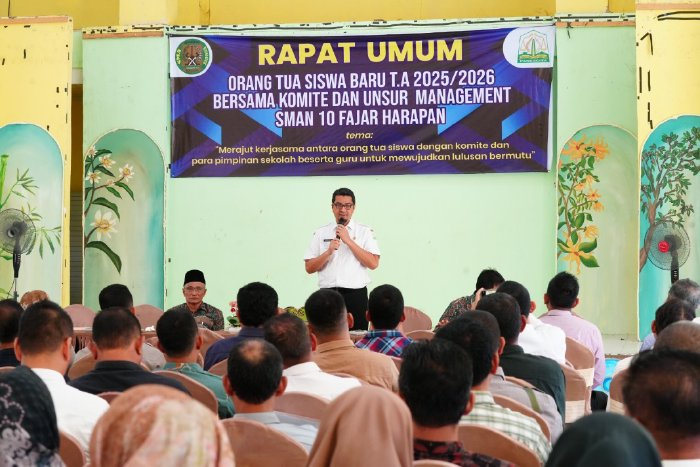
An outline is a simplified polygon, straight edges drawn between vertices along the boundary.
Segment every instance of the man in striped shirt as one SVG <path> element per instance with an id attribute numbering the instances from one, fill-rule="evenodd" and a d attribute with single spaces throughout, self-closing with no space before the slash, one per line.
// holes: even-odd
<path id="1" fill-rule="evenodd" d="M 412 340 L 396 329 L 400 322 L 405 320 L 403 297 L 399 289 L 391 285 L 385 284 L 377 287 L 370 293 L 366 315 L 368 320 L 372 325 L 372 329 L 361 339 L 356 344 L 357 348 L 365 349 L 395 357 L 400 357 L 403 350 Z"/>

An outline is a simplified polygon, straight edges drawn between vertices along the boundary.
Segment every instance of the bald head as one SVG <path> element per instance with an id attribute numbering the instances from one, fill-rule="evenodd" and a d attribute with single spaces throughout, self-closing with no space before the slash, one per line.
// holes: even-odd
<path id="1" fill-rule="evenodd" d="M 690 321 L 678 321 L 667 326 L 663 331 L 658 334 L 656 342 L 654 346 L 654 350 L 669 349 L 683 350 L 700 353 L 700 324 Z"/>

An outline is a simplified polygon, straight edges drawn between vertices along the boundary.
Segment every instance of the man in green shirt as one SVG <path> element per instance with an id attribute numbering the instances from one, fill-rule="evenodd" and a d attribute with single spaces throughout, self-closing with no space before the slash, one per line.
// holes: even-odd
<path id="1" fill-rule="evenodd" d="M 199 334 L 195 318 L 187 310 L 172 310 L 163 314 L 157 323 L 156 330 L 158 341 L 158 347 L 164 354 L 166 363 L 163 369 L 178 372 L 202 384 L 213 391 L 218 401 L 218 413 L 220 418 L 228 418 L 234 415 L 234 406 L 223 388 L 221 377 L 205 371 L 196 361 L 202 344 L 202 338 Z"/>

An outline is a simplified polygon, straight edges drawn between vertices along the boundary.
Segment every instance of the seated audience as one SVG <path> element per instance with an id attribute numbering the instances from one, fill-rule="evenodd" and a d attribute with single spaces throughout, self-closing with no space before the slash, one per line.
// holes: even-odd
<path id="1" fill-rule="evenodd" d="M 103 310 L 110 308 L 123 308 L 131 311 L 135 316 L 135 311 L 132 294 L 126 286 L 121 284 L 112 284 L 102 289 L 98 297 L 100 308 Z M 146 342 L 142 347 L 142 358 L 141 362 L 150 370 L 161 369 L 165 363 L 165 359 L 161 351 Z M 91 354 L 89 348 L 85 347 L 76 353 L 73 362 L 76 362 L 82 358 Z"/>
<path id="2" fill-rule="evenodd" d="M 500 356 L 500 364 L 506 376 L 512 376 L 524 380 L 554 398 L 560 415 L 565 421 L 565 402 L 566 398 L 565 379 L 562 371 L 558 363 L 551 359 L 544 357 L 526 354 L 518 344 L 519 334 L 526 325 L 525 317 L 520 314 L 518 303 L 509 295 L 501 293 L 494 293 L 483 298 L 479 303 L 479 310 L 487 311 L 493 315 L 498 323 L 501 337 L 505 339 L 505 345 Z"/>
<path id="3" fill-rule="evenodd" d="M 579 290 L 579 284 L 575 276 L 566 272 L 560 272 L 550 280 L 544 299 L 548 311 L 539 318 L 544 323 L 556 326 L 563 330 L 568 337 L 579 342 L 588 348 L 594 355 L 594 369 L 593 388 L 601 385 L 605 377 L 606 367 L 602 336 L 597 326 L 575 314 L 571 311 L 579 304 L 578 294 Z"/>
<path id="4" fill-rule="evenodd" d="M 529 292 L 522 284 L 514 281 L 506 281 L 498 287 L 497 292 L 508 294 L 515 298 L 519 305 L 521 314 L 526 318 L 526 325 L 519 335 L 518 345 L 522 347 L 525 353 L 551 358 L 561 364 L 566 364 L 566 334 L 560 328 L 543 322 L 532 313 L 536 308 L 535 302 L 531 300 Z"/>
<path id="5" fill-rule="evenodd" d="M 468 414 L 472 408 L 474 400 L 470 390 L 472 375 L 470 357 L 458 346 L 447 340 L 441 339 L 434 339 L 430 341 L 419 341 L 407 347 L 403 359 L 399 380 L 399 393 L 409 407 L 413 421 L 413 450 L 414 460 L 433 459 L 464 466 L 498 466 L 507 464 L 491 457 L 465 451 L 458 435 L 458 423 L 463 415 Z M 458 320 L 453 320 L 448 326 Z"/>
<path id="6" fill-rule="evenodd" d="M 552 446 L 534 419 L 501 406 L 496 403 L 489 389 L 492 374 L 496 372 L 499 366 L 499 356 L 500 338 L 498 325 L 494 317 L 489 313 L 477 310 L 463 315 L 447 324 L 437 332 L 436 338 L 446 339 L 456 344 L 466 351 L 472 361 L 472 387 L 473 407 L 469 414 L 463 416 L 460 422 L 485 426 L 500 432 L 522 443 L 533 451 L 543 464 Z"/>
<path id="7" fill-rule="evenodd" d="M 372 325 L 370 329 L 355 345 L 359 348 L 369 350 L 400 358 L 403 348 L 413 341 L 395 328 L 405 319 L 403 297 L 399 289 L 391 285 L 386 284 L 377 287 L 369 294 L 368 307 L 366 314 L 367 319 Z"/>
<path id="8" fill-rule="evenodd" d="M 545 467 L 658 467 L 662 466 L 653 440 L 646 431 L 640 425 L 629 418 L 618 414 L 597 412 L 581 418 L 568 427 L 554 446 Z"/>
<path id="9" fill-rule="evenodd" d="M 700 465 L 700 353 L 664 348 L 640 353 L 633 361 L 626 374 L 626 380 L 623 386 L 623 397 L 626 407 L 627 413 L 641 423 L 653 436 L 665 466 L 678 465 Z"/>
<path id="10" fill-rule="evenodd" d="M 93 335 L 89 347 L 92 354 L 96 361 L 95 368 L 86 374 L 70 382 L 70 385 L 80 390 L 94 394 L 113 391 L 121 392 L 139 384 L 163 384 L 190 394 L 179 381 L 149 372 L 140 365 L 142 353 L 143 339 L 139 322 L 130 310 L 122 308 L 114 308 L 104 310 L 97 314 L 93 323 Z"/>
<path id="11" fill-rule="evenodd" d="M 202 301 L 207 291 L 205 278 L 202 271 L 194 269 L 188 271 L 185 275 L 182 292 L 186 302 L 169 309 L 168 311 L 179 310 L 187 311 L 191 313 L 199 325 L 211 330 L 215 331 L 224 329 L 224 320 L 222 311 L 215 307 Z"/>
<path id="12" fill-rule="evenodd" d="M 16 348 L 16 352 L 23 365 L 31 369 L 46 385 L 53 401 L 59 428 L 63 431 L 75 437 L 87 454 L 92 429 L 99 418 L 108 408 L 108 403 L 99 397 L 76 389 L 68 385 L 63 377 L 69 366 L 73 341 L 73 326 L 70 316 L 58 305 L 49 301 L 42 301 L 34 304 L 24 311 L 20 320 Z"/>
<path id="13" fill-rule="evenodd" d="M 277 314 L 278 308 L 278 293 L 270 286 L 260 282 L 252 282 L 240 288 L 237 294 L 237 304 L 236 315 L 241 325 L 241 330 L 236 336 L 227 338 L 214 343 L 207 351 L 204 362 L 204 369 L 209 370 L 214 364 L 227 359 L 231 350 L 237 343 L 249 338 L 264 338 L 264 333 L 262 326 L 268 319 Z"/>
<path id="14" fill-rule="evenodd" d="M 19 366 L 20 362 L 15 356 L 14 345 L 14 341 L 17 336 L 19 322 L 23 309 L 16 301 L 10 299 L 0 300 L 0 367 L 11 366 Z"/>
<path id="15" fill-rule="evenodd" d="M 163 369 L 177 372 L 189 377 L 209 388 L 216 396 L 218 403 L 218 414 L 221 419 L 233 416 L 234 410 L 233 405 L 223 387 L 221 377 L 203 370 L 197 360 L 203 342 L 193 315 L 185 310 L 171 310 L 160 317 L 156 325 L 156 331 L 158 339 L 158 347 L 164 354 L 166 362 Z"/>
<path id="16" fill-rule="evenodd" d="M 0 466 L 64 466 L 59 456 L 59 431 L 51 395 L 42 380 L 28 368 L 20 366 L 9 372 L 0 374 Z"/>
<path id="17" fill-rule="evenodd" d="M 282 313 L 267 320 L 264 326 L 266 340 L 275 346 L 282 356 L 284 369 L 283 374 L 287 379 L 286 392 L 301 392 L 313 394 L 326 399 L 331 400 L 346 391 L 360 385 L 360 383 L 356 378 L 335 376 L 322 371 L 312 359 L 312 352 L 317 345 L 315 336 L 309 334 L 307 326 L 302 319 L 289 313 Z"/>
<path id="18" fill-rule="evenodd" d="M 90 445 L 92 467 L 149 466 L 192 466 L 233 467 L 235 463 L 229 440 L 224 428 L 216 416 L 202 404 L 180 392 L 164 386 L 142 385 L 128 390 L 114 400 L 106 413 L 99 421 L 94 430 Z"/>
<path id="19" fill-rule="evenodd" d="M 450 303 L 440 318 L 436 329 L 467 311 L 476 309 L 476 305 L 481 298 L 483 293 L 495 291 L 505 280 L 501 274 L 494 269 L 486 269 L 481 271 L 476 281 L 474 294 L 469 295 L 456 299 Z"/>
<path id="20" fill-rule="evenodd" d="M 399 397 L 386 390 L 369 385 L 364 385 L 346 392 L 331 402 L 321 421 L 317 438 L 310 453 L 308 467 L 319 467 L 338 466 L 347 467 L 384 466 L 411 466 L 413 458 L 412 451 L 412 433 L 410 411 Z"/>
<path id="21" fill-rule="evenodd" d="M 352 325 L 353 316 L 346 311 L 343 297 L 336 291 L 329 289 L 320 289 L 309 296 L 305 303 L 305 308 L 310 332 L 314 335 L 318 343 L 313 359 L 322 370 L 331 373 L 342 373 L 349 374 L 368 383 L 396 391 L 398 380 L 398 370 L 390 357 L 382 354 L 355 347 L 350 337 L 349 330 Z"/>
<path id="22" fill-rule="evenodd" d="M 657 336 L 671 324 L 682 321 L 689 322 L 696 318 L 695 308 L 689 303 L 683 300 L 673 298 L 669 298 L 666 302 L 661 305 L 656 311 L 654 320 L 651 325 L 653 335 Z M 615 368 L 614 375 L 628 368 L 634 356 L 630 356 L 619 361 Z"/>
<path id="23" fill-rule="evenodd" d="M 667 349 L 667 348 L 679 350 L 683 350 L 700 353 L 700 323 L 688 321 L 679 321 L 669 325 L 659 334 L 654 347 L 655 350 Z"/>
<path id="24" fill-rule="evenodd" d="M 295 424 L 282 421 L 274 410 L 275 399 L 284 393 L 286 386 L 286 378 L 282 375 L 283 367 L 281 355 L 273 345 L 263 339 L 248 339 L 236 343 L 232 349 L 228 359 L 228 372 L 223 378 L 223 383 L 226 391 L 233 400 L 236 411 L 234 418 L 252 420 L 265 424 L 287 435 L 302 444 L 308 451 L 311 447 L 317 434 L 317 428 L 309 424 Z"/>
<path id="25" fill-rule="evenodd" d="M 31 305 L 35 303 L 40 301 L 49 300 L 49 298 L 46 292 L 41 290 L 33 290 L 24 293 L 21 298 L 19 303 L 23 309 L 27 309 Z"/>
<path id="26" fill-rule="evenodd" d="M 700 307 L 700 284 L 690 279 L 681 279 L 672 284 L 669 290 L 667 300 L 674 299 L 684 300 L 684 301 L 688 302 L 695 311 Z M 653 332 L 646 336 L 641 345 L 640 351 L 648 350 L 652 348 L 656 339 L 656 334 Z"/>

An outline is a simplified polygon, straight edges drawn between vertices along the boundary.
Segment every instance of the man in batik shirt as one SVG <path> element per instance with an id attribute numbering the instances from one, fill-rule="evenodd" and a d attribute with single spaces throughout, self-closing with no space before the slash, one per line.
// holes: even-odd
<path id="1" fill-rule="evenodd" d="M 224 329 L 224 321 L 222 311 L 204 302 L 203 299 L 207 292 L 205 278 L 203 272 L 199 270 L 191 270 L 186 273 L 182 290 L 186 301 L 182 304 L 174 307 L 169 310 L 187 310 L 191 312 L 198 325 L 215 331 Z"/>

